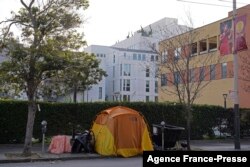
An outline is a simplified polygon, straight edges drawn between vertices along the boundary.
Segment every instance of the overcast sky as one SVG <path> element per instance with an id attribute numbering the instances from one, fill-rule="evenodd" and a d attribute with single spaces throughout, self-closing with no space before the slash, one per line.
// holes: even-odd
<path id="1" fill-rule="evenodd" d="M 87 20 L 83 27 L 85 39 L 89 45 L 95 44 L 100 45 L 111 45 L 118 41 L 124 40 L 130 31 L 135 32 L 142 26 L 146 26 L 165 17 L 176 18 L 178 19 L 180 24 L 184 24 L 188 12 L 190 13 L 195 26 L 198 27 L 221 19 L 227 17 L 228 12 L 232 10 L 232 0 L 185 0 L 194 2 L 215 4 L 220 6 L 205 5 L 192 3 L 183 2 L 176 0 L 89 0 L 90 4 L 89 8 L 84 13 L 84 18 Z M 2 20 L 10 15 L 10 11 L 19 9 L 20 5 L 19 0 L 0 0 L 0 20 Z M 247 3 L 250 3 L 250 0 L 237 0 L 237 8 L 243 6 Z M 229 6 L 227 7 L 221 7 L 223 6 Z"/>

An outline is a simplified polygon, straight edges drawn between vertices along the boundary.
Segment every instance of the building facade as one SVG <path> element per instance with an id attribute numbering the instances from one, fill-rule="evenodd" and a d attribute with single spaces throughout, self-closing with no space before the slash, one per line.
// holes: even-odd
<path id="1" fill-rule="evenodd" d="M 237 9 L 237 16 L 234 23 L 232 20 L 232 14 L 230 11 L 228 17 L 223 19 L 188 32 L 160 42 L 161 58 L 161 78 L 159 84 L 159 101 L 179 101 L 178 97 L 175 93 L 177 92 L 177 85 L 182 86 L 180 85 L 193 86 L 197 88 L 200 84 L 198 94 L 197 92 L 195 103 L 200 104 L 208 104 L 219 105 L 229 107 L 233 107 L 233 104 L 235 93 L 238 93 L 240 108 L 250 107 L 249 99 L 250 97 L 250 91 L 249 87 L 250 83 L 249 77 L 250 67 L 248 64 L 250 61 L 249 41 L 250 37 L 250 30 L 246 27 L 250 27 L 250 13 L 249 9 L 250 5 Z M 238 51 L 237 50 L 238 66 L 238 92 L 234 92 L 234 67 L 233 48 L 237 48 L 237 42 L 244 48 Z M 182 69 L 171 71 L 166 68 L 167 64 L 177 57 L 176 56 L 180 58 L 176 62 L 177 65 L 183 64 Z M 175 47 L 171 47 L 168 43 L 173 43 L 174 40 L 177 43 Z M 237 41 L 237 34 L 240 37 L 241 41 Z M 179 45 L 181 39 L 184 44 Z M 226 33 L 227 35 L 227 39 L 223 38 Z M 190 89 L 194 93 L 195 89 Z M 234 41 L 233 34 L 235 34 L 235 39 Z M 242 41 L 246 43 L 243 46 Z M 240 19 L 244 16 L 244 20 Z M 187 98 L 187 95 L 182 96 Z M 188 66 L 183 67 L 188 64 Z"/>
<path id="2" fill-rule="evenodd" d="M 183 25 L 179 25 L 177 19 L 171 18 L 164 18 L 145 27 L 141 27 L 141 29 L 133 33 L 129 34 L 127 38 L 111 46 L 91 45 L 84 50 L 89 53 L 94 53 L 101 61 L 103 69 L 107 72 L 108 76 L 98 84 L 93 86 L 89 91 L 89 94 L 94 94 L 98 92 L 91 92 L 101 87 L 104 88 L 105 100 L 110 101 L 158 101 L 158 80 L 156 76 L 158 57 L 158 42 L 163 39 L 168 38 L 180 32 L 187 31 L 188 27 Z M 92 101 L 96 101 L 98 100 L 93 98 Z"/>
<path id="3" fill-rule="evenodd" d="M 89 90 L 88 94 L 93 96 L 100 93 L 96 92 L 101 86 L 103 93 L 103 100 L 110 101 L 158 101 L 158 92 L 157 85 L 158 87 L 157 79 L 155 76 L 155 72 L 156 68 L 155 63 L 158 59 L 158 56 L 155 52 L 142 50 L 128 49 L 111 47 L 95 45 L 92 45 L 85 49 L 85 51 L 90 53 L 94 53 L 101 62 L 101 67 L 107 72 L 108 76 L 102 80 L 99 84 L 95 85 Z M 96 101 L 94 97 L 90 101 Z"/>

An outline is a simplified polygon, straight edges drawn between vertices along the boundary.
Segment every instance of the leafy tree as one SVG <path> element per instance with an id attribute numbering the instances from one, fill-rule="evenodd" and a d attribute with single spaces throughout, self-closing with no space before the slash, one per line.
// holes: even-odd
<path id="1" fill-rule="evenodd" d="M 93 54 L 90 55 L 86 53 L 80 52 L 73 52 L 68 58 L 69 63 L 70 61 L 70 65 L 66 68 L 62 70 L 58 71 L 57 75 L 53 78 L 57 80 L 57 81 L 53 83 L 58 84 L 59 84 L 63 91 L 65 95 L 69 92 L 73 92 L 73 101 L 77 103 L 77 92 L 79 91 L 83 91 L 87 90 L 90 86 L 96 84 L 101 80 L 103 76 L 107 76 L 105 71 L 99 67 L 100 62 L 99 62 Z"/>
<path id="2" fill-rule="evenodd" d="M 85 10 L 88 6 L 88 0 L 25 0 L 20 0 L 22 7 L 17 13 L 11 11 L 11 18 L 0 22 L 2 32 L 0 40 L 2 51 L 6 56 L 7 60 L 1 64 L 0 70 L 1 84 L 15 87 L 15 90 L 23 90 L 26 92 L 29 103 L 28 108 L 28 116 L 23 154 L 27 155 L 31 155 L 32 140 L 33 126 L 37 109 L 36 102 L 36 95 L 39 87 L 44 81 L 54 77 L 57 71 L 67 68 L 68 63 L 67 58 L 70 54 L 85 45 L 82 34 L 78 33 L 77 28 L 80 28 L 83 22 L 79 11 Z M 14 25 L 18 28 L 20 33 L 14 33 L 12 28 Z"/>

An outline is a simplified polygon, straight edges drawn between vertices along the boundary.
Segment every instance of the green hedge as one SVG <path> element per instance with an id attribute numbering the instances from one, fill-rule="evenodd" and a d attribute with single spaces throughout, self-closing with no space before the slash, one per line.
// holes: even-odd
<path id="1" fill-rule="evenodd" d="M 168 124 L 186 127 L 185 114 L 181 105 L 165 103 L 150 103 L 136 102 L 130 103 L 104 102 L 100 103 L 79 103 L 75 104 L 71 103 L 40 103 L 41 112 L 37 112 L 34 127 L 34 132 L 33 134 L 35 138 L 41 138 L 41 128 L 40 123 L 44 118 L 48 123 L 48 130 L 46 134 L 48 136 L 52 136 L 60 134 L 64 134 L 71 135 L 73 125 L 76 126 L 79 131 L 90 128 L 93 121 L 97 113 L 110 107 L 120 105 L 132 108 L 142 113 L 146 119 L 150 128 L 152 124 L 159 123 L 163 120 Z M 27 102 L 23 101 L 0 101 L 0 143 L 10 143 L 14 142 L 18 143 L 23 142 L 25 134 L 27 114 Z M 218 124 L 218 120 L 223 114 L 223 117 L 229 117 L 221 106 L 204 106 L 193 106 L 193 115 L 191 134 L 192 139 L 200 139 L 205 134 L 211 134 L 212 128 Z"/>

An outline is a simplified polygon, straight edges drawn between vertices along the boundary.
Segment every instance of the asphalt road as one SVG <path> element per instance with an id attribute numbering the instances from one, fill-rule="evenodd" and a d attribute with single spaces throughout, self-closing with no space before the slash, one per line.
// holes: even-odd
<path id="1" fill-rule="evenodd" d="M 97 159 L 81 160 L 77 160 L 61 161 L 57 161 L 39 162 L 19 163 L 12 163 L 0 164 L 0 167 L 142 167 L 142 157 L 137 157 L 133 158 L 109 158 Z"/>

